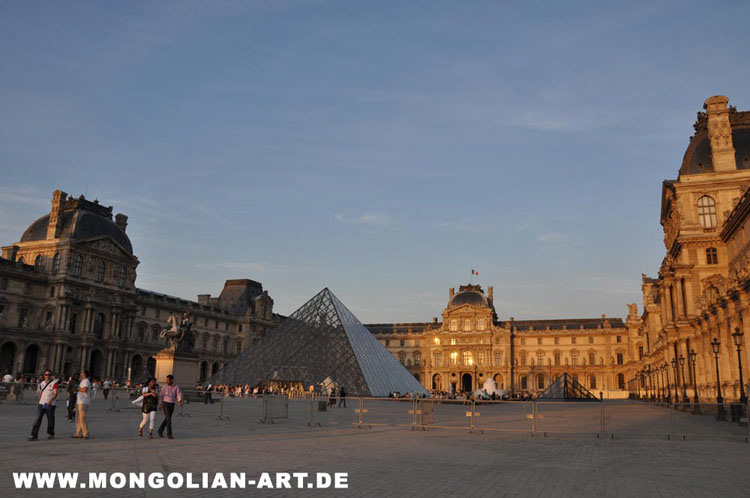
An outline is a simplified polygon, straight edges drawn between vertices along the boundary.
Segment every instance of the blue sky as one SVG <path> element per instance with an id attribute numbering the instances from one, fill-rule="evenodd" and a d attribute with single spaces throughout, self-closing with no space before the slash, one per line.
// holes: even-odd
<path id="1" fill-rule="evenodd" d="M 139 259 L 137 286 L 194 299 L 197 293 L 218 293 L 225 279 L 247 277 L 261 281 L 275 299 L 277 312 L 289 313 L 326 285 L 365 322 L 427 321 L 441 313 L 451 287 L 468 282 L 472 266 L 481 273 L 475 282 L 494 286 L 499 317 L 531 318 L 625 316 L 627 302 L 640 303 L 640 273 L 655 274 L 664 255 L 659 215 L 661 180 L 676 177 L 697 111 L 708 96 L 724 94 L 740 109 L 750 109 L 748 49 L 750 34 L 741 24 L 750 14 L 748 2 L 614 2 L 370 2 L 330 1 L 32 2 L 0 0 L 0 244 L 15 243 L 27 225 L 49 210 L 51 192 L 58 187 L 75 196 L 85 192 L 130 217 L 128 231 Z"/>

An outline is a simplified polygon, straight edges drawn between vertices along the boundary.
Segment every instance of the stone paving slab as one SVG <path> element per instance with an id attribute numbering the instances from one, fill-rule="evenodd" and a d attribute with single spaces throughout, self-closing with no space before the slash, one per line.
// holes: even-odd
<path id="1" fill-rule="evenodd" d="M 374 413 L 385 425 L 374 425 L 372 429 L 359 429 L 351 424 L 357 420 L 356 400 L 348 400 L 348 407 L 315 414 L 322 427 L 308 428 L 309 404 L 300 400 L 290 402 L 290 419 L 272 424 L 260 424 L 261 400 L 229 400 L 224 405 L 224 413 L 231 420 L 217 420 L 221 405 L 190 404 L 183 412 L 191 416 L 174 417 L 175 440 L 138 438 L 139 411 L 121 402 L 121 412 L 109 413 L 110 402 L 95 400 L 89 415 L 91 440 L 70 440 L 74 425 L 65 420 L 63 406 L 58 407 L 57 439 L 47 442 L 43 422 L 40 441 L 26 442 L 36 407 L 0 403 L 0 415 L 4 429 L 0 434 L 0 451 L 4 460 L 0 474 L 0 496 L 237 496 L 243 493 L 258 496 L 467 496 L 471 497 L 522 496 L 610 496 L 617 497 L 750 495 L 750 445 L 739 439 L 716 437 L 670 440 L 648 436 L 598 440 L 594 435 L 559 435 L 549 436 L 497 432 L 473 433 L 463 430 L 412 431 L 407 427 L 409 403 L 380 402 Z M 191 472 L 242 472 L 258 477 L 261 472 L 349 472 L 348 490 L 184 490 L 14 490 L 12 471 Z M 637 412 L 634 407 L 626 413 L 631 423 L 643 426 L 664 416 L 656 407 L 647 405 Z M 702 432 L 718 431 L 718 435 L 734 435 L 732 424 L 720 425 L 708 417 L 689 419 Z M 483 420 L 502 425 L 501 413 Z M 517 414 L 510 409 L 508 416 L 515 421 Z M 545 413 L 556 416 L 550 405 Z M 490 406 L 477 408 L 491 413 Z M 464 411 L 466 407 L 458 406 L 450 409 Z"/>

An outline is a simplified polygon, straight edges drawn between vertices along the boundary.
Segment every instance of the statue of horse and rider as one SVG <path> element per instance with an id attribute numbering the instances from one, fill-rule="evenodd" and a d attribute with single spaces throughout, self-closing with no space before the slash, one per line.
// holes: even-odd
<path id="1" fill-rule="evenodd" d="M 168 339 L 171 349 L 178 351 L 189 352 L 194 349 L 194 335 L 191 328 L 193 324 L 190 320 L 189 315 L 186 311 L 181 318 L 175 313 L 170 314 L 167 320 L 168 326 L 161 331 L 160 337 Z"/>

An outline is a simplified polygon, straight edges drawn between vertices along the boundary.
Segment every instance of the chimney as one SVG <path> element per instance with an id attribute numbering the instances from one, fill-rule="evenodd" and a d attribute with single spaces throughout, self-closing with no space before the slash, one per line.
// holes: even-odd
<path id="1" fill-rule="evenodd" d="M 115 217 L 115 222 L 118 227 L 124 232 L 126 231 L 128 216 L 125 215 L 121 213 L 117 213 Z"/>
<path id="2" fill-rule="evenodd" d="M 433 317 L 433 324 L 437 325 L 438 321 L 438 318 L 437 317 Z"/>
<path id="3" fill-rule="evenodd" d="M 488 299 L 491 301 L 493 301 L 493 286 L 489 286 L 488 289 Z"/>
<path id="4" fill-rule="evenodd" d="M 67 198 L 67 194 L 58 189 L 53 192 L 52 204 L 52 208 L 50 213 L 46 239 L 49 240 L 59 238 L 63 223 L 63 210 L 64 204 Z"/>
<path id="5" fill-rule="evenodd" d="M 454 296 L 455 290 L 454 288 L 450 288 L 449 291 L 449 298 L 452 298 Z"/>
<path id="6" fill-rule="evenodd" d="M 729 110 L 727 106 L 729 99 L 723 96 L 713 96 L 706 100 L 704 103 L 708 120 L 707 126 L 711 149 L 713 166 L 716 172 L 736 170 L 735 150 L 733 146 L 731 125 L 729 118 Z"/>

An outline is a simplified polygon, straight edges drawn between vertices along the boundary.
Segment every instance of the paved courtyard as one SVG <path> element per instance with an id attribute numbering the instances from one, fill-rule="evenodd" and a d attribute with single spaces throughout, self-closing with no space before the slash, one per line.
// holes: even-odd
<path id="1" fill-rule="evenodd" d="M 372 428 L 357 429 L 356 400 L 348 400 L 349 407 L 314 414 L 315 427 L 307 427 L 309 402 L 290 401 L 290 419 L 261 425 L 261 400 L 226 400 L 223 412 L 230 420 L 217 420 L 222 405 L 189 404 L 181 417 L 175 417 L 175 440 L 138 438 L 139 411 L 120 402 L 120 412 L 109 412 L 110 403 L 98 398 L 90 411 L 90 441 L 69 439 L 74 425 L 65 420 L 62 406 L 58 407 L 56 440 L 44 440 L 45 422 L 38 442 L 26 442 L 35 411 L 33 404 L 0 403 L 4 430 L 0 434 L 3 468 L 0 478 L 0 496 L 236 496 L 242 493 L 260 496 L 626 496 L 748 496 L 750 492 L 750 446 L 741 436 L 748 431 L 737 424 L 715 422 L 712 417 L 677 412 L 672 416 L 667 408 L 637 404 L 613 404 L 606 409 L 604 423 L 618 434 L 596 438 L 602 423 L 599 403 L 540 406 L 536 435 L 530 436 L 529 405 L 478 405 L 475 426 L 485 431 L 469 433 L 466 405 L 438 405 L 434 413 L 437 427 L 426 431 L 411 431 L 410 403 L 366 401 L 365 423 Z M 255 477 L 264 472 L 349 472 L 349 488 L 344 490 L 186 490 L 15 490 L 12 477 L 13 471 L 144 472 L 243 472 Z M 690 434 L 686 439 L 664 436 L 670 429 Z M 507 429 L 519 432 L 501 432 L 493 429 Z"/>

